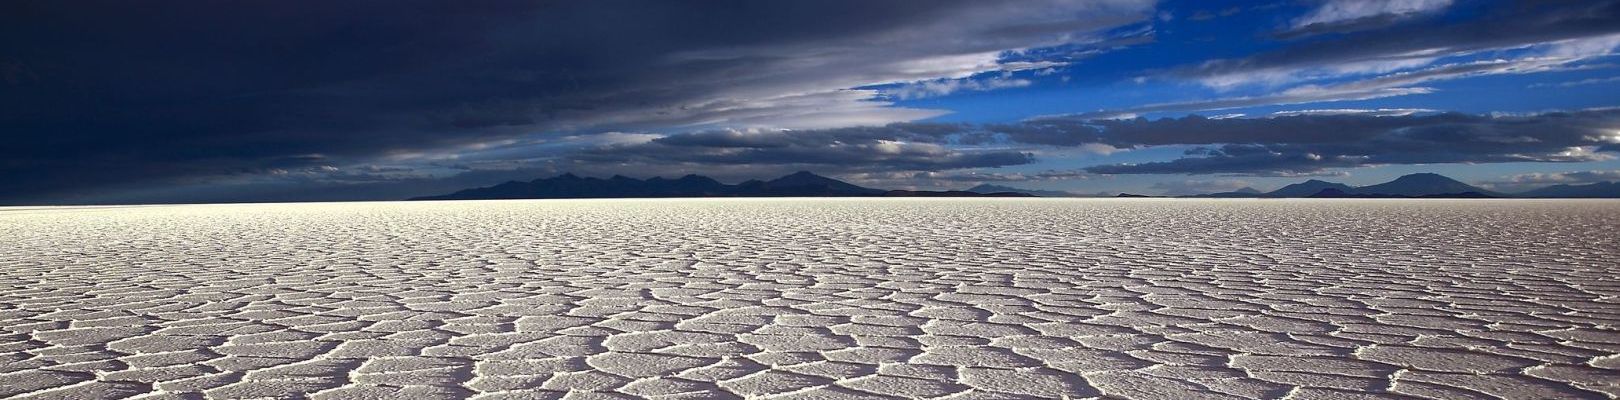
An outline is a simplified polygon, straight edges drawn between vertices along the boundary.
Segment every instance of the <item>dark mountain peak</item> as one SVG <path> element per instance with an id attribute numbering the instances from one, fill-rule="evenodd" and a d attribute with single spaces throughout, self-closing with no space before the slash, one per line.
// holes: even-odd
<path id="1" fill-rule="evenodd" d="M 834 182 L 845 183 L 834 179 L 825 177 L 806 171 L 801 171 L 777 178 L 767 182 L 774 185 L 788 185 L 811 184 L 817 184 Z"/>
<path id="2" fill-rule="evenodd" d="M 693 174 L 688 174 L 675 180 L 678 182 L 689 184 L 712 184 L 719 185 L 719 182 L 711 178 L 704 176 Z"/>
<path id="3" fill-rule="evenodd" d="M 781 195 L 819 195 L 828 193 L 850 195 L 874 195 L 883 194 L 884 190 L 867 188 L 819 175 L 806 171 L 801 171 L 769 181 L 763 183 L 762 187 L 775 191 Z"/>
<path id="4" fill-rule="evenodd" d="M 1243 187 L 1232 192 L 1232 193 L 1253 194 L 1258 194 L 1263 193 L 1258 190 L 1252 187 Z"/>
<path id="5" fill-rule="evenodd" d="M 1487 195 L 1495 195 L 1491 192 L 1435 173 L 1416 173 L 1402 176 L 1389 182 L 1356 188 L 1354 192 L 1358 193 L 1380 195 L 1417 196 L 1425 196 L 1474 192 Z"/>
<path id="6" fill-rule="evenodd" d="M 1401 176 L 1390 182 L 1401 182 L 1416 183 L 1420 182 L 1427 183 L 1449 183 L 1454 182 L 1461 183 L 1461 182 L 1439 174 L 1433 173 L 1414 173 Z"/>
<path id="7" fill-rule="evenodd" d="M 570 172 L 566 172 L 551 179 L 558 180 L 578 180 L 582 179 L 582 178 Z"/>
<path id="8" fill-rule="evenodd" d="M 640 182 L 640 180 L 616 174 L 612 176 L 607 180 L 616 181 L 635 181 Z"/>

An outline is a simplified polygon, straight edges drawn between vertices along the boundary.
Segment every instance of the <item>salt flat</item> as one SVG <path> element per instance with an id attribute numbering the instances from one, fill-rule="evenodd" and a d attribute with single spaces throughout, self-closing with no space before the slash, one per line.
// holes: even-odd
<path id="1" fill-rule="evenodd" d="M 1117 397 L 1136 398 L 1615 398 L 1620 386 L 1620 202 L 1499 200 L 802 199 L 726 199 L 722 200 L 574 200 L 0 209 L 0 397 L 47 398 L 147 397 L 486 398 L 839 398 L 850 397 L 999 398 Z"/>

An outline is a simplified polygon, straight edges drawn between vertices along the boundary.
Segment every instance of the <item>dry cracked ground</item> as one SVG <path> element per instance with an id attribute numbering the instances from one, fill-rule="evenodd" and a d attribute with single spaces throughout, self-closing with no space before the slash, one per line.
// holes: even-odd
<path id="1" fill-rule="evenodd" d="M 881 200 L 723 200 L 526 201 L 0 209 L 0 397 L 35 398 L 840 398 L 893 397 L 922 398 L 1616 398 L 1620 387 L 1620 201 L 887 199 Z"/>

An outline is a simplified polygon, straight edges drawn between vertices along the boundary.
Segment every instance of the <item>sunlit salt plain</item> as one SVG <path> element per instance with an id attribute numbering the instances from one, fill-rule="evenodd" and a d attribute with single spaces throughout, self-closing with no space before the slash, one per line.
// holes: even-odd
<path id="1" fill-rule="evenodd" d="M 1380 398 L 1613 398 L 1620 389 L 1620 202 L 1497 200 L 847 199 L 726 199 L 722 200 L 575 200 L 152 206 L 96 208 L 0 208 L 0 397 L 77 398 L 127 397 L 505 398 L 742 397 L 797 398 L 893 397 L 948 398 L 1341 398 L 1365 393 Z"/>

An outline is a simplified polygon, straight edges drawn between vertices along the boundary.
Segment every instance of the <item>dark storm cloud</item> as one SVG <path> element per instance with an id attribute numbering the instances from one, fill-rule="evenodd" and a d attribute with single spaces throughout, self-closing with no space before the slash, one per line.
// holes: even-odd
<path id="1" fill-rule="evenodd" d="M 1359 115 L 1315 115 L 1266 118 L 1236 118 L 1214 119 L 1194 115 L 1186 117 L 1150 120 L 1145 118 L 1109 119 L 1043 118 L 1012 124 L 986 125 L 987 132 L 1001 134 L 1015 142 L 1061 146 L 1073 146 L 1097 143 L 1120 147 L 1190 144 L 1252 143 L 1301 143 L 1361 140 L 1387 130 L 1411 125 L 1413 121 L 1394 118 L 1385 119 Z"/>
<path id="2" fill-rule="evenodd" d="M 1457 115 L 1425 116 L 1414 118 L 1396 118 L 1355 115 L 1304 115 L 1263 118 L 1232 118 L 1214 119 L 1194 115 L 1185 117 L 1150 120 L 1144 118 L 1086 121 L 1088 125 L 1107 134 L 1099 134 L 1098 141 L 1118 147 L 1187 144 L 1260 143 L 1282 143 L 1295 144 L 1362 141 L 1392 130 L 1425 124 L 1436 123 L 1441 119 L 1467 116 Z"/>
<path id="3" fill-rule="evenodd" d="M 1620 109 L 1608 109 L 1515 116 L 1448 114 L 1393 116 L 1351 115 L 1300 115 L 1247 119 L 1209 119 L 1194 116 L 1180 119 L 1095 121 L 1105 133 L 1104 142 L 1117 146 L 1175 144 L 1208 145 L 1189 150 L 1187 157 L 1161 162 L 1093 166 L 1086 171 L 1101 174 L 1255 174 L 1260 175 L 1310 173 L 1325 169 L 1390 164 L 1531 162 L 1578 162 L 1610 158 L 1604 147 L 1620 141 Z"/>
<path id="4" fill-rule="evenodd" d="M 893 107 L 875 100 L 876 92 L 847 89 L 871 85 L 964 77 L 981 72 L 1015 70 L 1035 64 L 1001 64 L 997 57 L 1002 51 L 1087 41 L 1089 34 L 1142 20 L 1152 13 L 1149 1 L 1004 3 L 962 0 L 942 2 L 868 1 L 764 2 L 582 1 L 496 2 L 362 1 L 305 3 L 176 1 L 155 3 L 21 0 L 0 4 L 0 137 L 0 180 L 8 184 L 0 200 L 37 199 L 169 179 L 361 162 L 371 158 L 465 146 L 552 131 L 584 133 L 694 126 L 822 127 L 883 124 L 938 115 L 941 111 Z"/>
<path id="5" fill-rule="evenodd" d="M 996 124 L 986 125 L 983 131 L 970 134 L 966 140 L 978 142 L 987 142 L 1002 138 L 1013 142 L 1057 146 L 1076 146 L 1091 143 L 1098 143 L 1102 141 L 1099 127 L 1089 121 L 1076 119 L 1044 119 L 1027 121 L 1014 124 Z"/>

